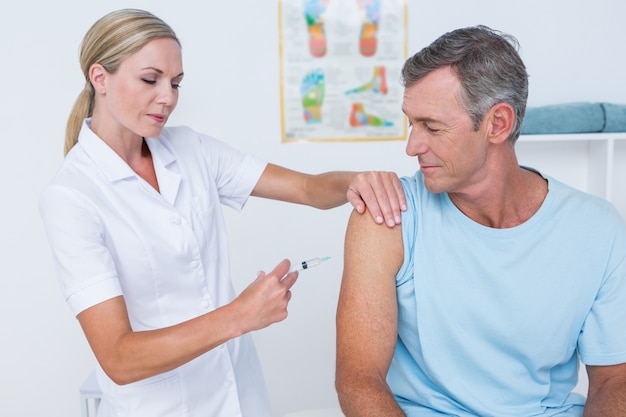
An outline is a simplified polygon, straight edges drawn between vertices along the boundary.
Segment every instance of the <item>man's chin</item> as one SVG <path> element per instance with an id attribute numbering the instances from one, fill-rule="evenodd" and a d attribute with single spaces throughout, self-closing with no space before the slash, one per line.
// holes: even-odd
<path id="1" fill-rule="evenodd" d="M 447 191 L 445 186 L 439 181 L 425 177 L 424 182 L 424 184 L 427 190 L 432 193 L 438 193 L 445 192 Z"/>

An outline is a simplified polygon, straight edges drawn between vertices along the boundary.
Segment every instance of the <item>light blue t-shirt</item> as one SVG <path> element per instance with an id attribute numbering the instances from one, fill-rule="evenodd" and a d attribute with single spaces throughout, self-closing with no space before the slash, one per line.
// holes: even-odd
<path id="1" fill-rule="evenodd" d="M 483 417 L 562 416 L 581 416 L 585 397 L 570 392 L 577 383 L 578 359 L 589 365 L 608 365 L 626 362 L 626 229 L 622 218 L 609 202 L 574 189 L 549 177 L 549 192 L 538 212 L 526 222 L 513 228 L 496 229 L 483 226 L 471 220 L 455 207 L 446 193 L 434 194 L 426 190 L 419 171 L 413 178 L 401 178 L 410 208 L 403 214 L 404 263 L 396 279 L 399 308 L 399 333 L 395 352 L 388 376 L 388 382 L 399 404 L 409 416 L 479 416 Z"/>

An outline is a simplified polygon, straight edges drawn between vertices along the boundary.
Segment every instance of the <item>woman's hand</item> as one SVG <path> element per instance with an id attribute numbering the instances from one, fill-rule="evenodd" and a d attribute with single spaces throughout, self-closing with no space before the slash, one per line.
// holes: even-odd
<path id="1" fill-rule="evenodd" d="M 238 304 L 237 310 L 242 314 L 242 323 L 245 332 L 257 330 L 264 328 L 274 323 L 284 320 L 287 316 L 287 307 L 291 297 L 291 293 L 290 289 L 296 281 L 298 276 L 298 272 L 292 272 L 287 274 L 290 266 L 290 261 L 286 259 L 280 263 L 268 274 L 262 271 L 259 272 L 256 279 L 232 302 Z"/>
<path id="2" fill-rule="evenodd" d="M 387 226 L 392 227 L 401 223 L 401 211 L 406 211 L 406 199 L 399 179 L 396 173 L 392 172 L 374 171 L 358 173 L 352 181 L 347 192 L 347 198 L 357 212 L 363 214 L 367 206 L 367 208 L 375 222 L 379 224 L 385 223 Z"/>
<path id="3" fill-rule="evenodd" d="M 290 265 L 289 260 L 284 260 L 269 274 L 260 272 L 256 280 L 251 284 L 231 303 L 189 320 L 172 326 L 151 330 L 133 331 L 129 320 L 125 302 L 122 296 L 115 297 L 90 307 L 79 314 L 78 319 L 98 361 L 109 377 L 118 384 L 123 385 L 171 370 L 244 333 L 266 327 L 287 317 L 287 306 L 291 296 L 290 289 L 298 278 L 298 272 L 287 273 Z"/>

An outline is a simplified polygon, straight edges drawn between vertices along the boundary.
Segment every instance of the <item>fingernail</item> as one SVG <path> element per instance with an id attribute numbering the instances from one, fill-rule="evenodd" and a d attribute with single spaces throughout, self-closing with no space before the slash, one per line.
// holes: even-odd
<path id="1" fill-rule="evenodd" d="M 377 216 L 379 217 L 376 217 L 376 223 L 381 224 L 379 223 L 383 223 L 384 219 L 381 216 Z"/>

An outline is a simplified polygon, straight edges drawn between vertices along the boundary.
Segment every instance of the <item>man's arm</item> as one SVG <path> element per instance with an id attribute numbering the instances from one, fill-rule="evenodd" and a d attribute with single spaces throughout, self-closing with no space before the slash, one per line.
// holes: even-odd
<path id="1" fill-rule="evenodd" d="M 394 351 L 397 337 L 397 304 L 395 277 L 403 262 L 403 252 L 402 231 L 400 225 L 393 228 L 378 227 L 369 215 L 362 215 L 352 212 L 346 234 L 344 268 L 337 313 L 337 344 L 336 387 L 342 410 L 347 417 L 368 416 L 381 416 L 392 417 L 405 415 L 395 400 L 386 382 L 386 377 Z"/>
<path id="2" fill-rule="evenodd" d="M 584 411 L 584 417 L 621 417 L 626 416 L 626 363 L 609 366 L 587 366 L 587 371 L 589 379 L 589 383 L 588 396 Z"/>

